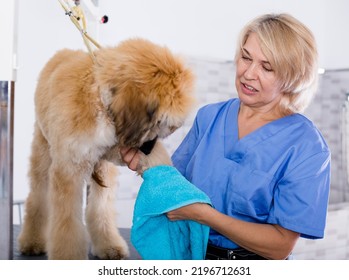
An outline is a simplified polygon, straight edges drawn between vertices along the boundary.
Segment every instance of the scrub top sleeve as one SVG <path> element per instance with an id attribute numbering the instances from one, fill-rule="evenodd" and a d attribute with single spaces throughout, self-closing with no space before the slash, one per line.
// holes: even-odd
<path id="1" fill-rule="evenodd" d="M 324 151 L 308 158 L 299 164 L 279 181 L 274 192 L 274 202 L 268 218 L 268 223 L 277 224 L 287 229 L 300 233 L 302 237 L 314 239 L 323 238 L 326 219 L 330 182 L 330 152 Z"/>

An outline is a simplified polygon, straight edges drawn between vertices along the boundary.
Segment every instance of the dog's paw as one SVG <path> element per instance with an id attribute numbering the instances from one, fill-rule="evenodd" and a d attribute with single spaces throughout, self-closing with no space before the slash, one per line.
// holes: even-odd
<path id="1" fill-rule="evenodd" d="M 20 252 L 25 255 L 37 255 L 44 254 L 46 253 L 45 242 L 41 241 L 43 240 L 33 239 L 29 241 L 28 241 L 21 238 L 18 240 L 19 250 Z"/>
<path id="2" fill-rule="evenodd" d="M 101 259 L 117 260 L 121 260 L 125 259 L 129 256 L 129 252 L 127 244 L 123 239 L 119 239 L 117 244 L 113 244 L 108 246 L 98 248 L 94 247 L 92 249 L 92 254 L 96 256 Z"/>
<path id="3" fill-rule="evenodd" d="M 101 259 L 116 260 L 121 260 L 126 259 L 129 255 L 128 250 L 122 247 L 110 247 L 112 248 L 107 248 L 102 252 L 101 252 L 98 254 L 96 254 L 97 257 Z"/>
<path id="4" fill-rule="evenodd" d="M 138 174 L 143 174 L 144 171 L 152 167 L 158 166 L 161 165 L 172 165 L 172 162 L 170 157 L 168 153 L 162 143 L 158 140 L 159 141 L 156 141 L 155 145 L 150 154 L 147 155 L 143 154 L 141 156 L 137 171 Z"/>

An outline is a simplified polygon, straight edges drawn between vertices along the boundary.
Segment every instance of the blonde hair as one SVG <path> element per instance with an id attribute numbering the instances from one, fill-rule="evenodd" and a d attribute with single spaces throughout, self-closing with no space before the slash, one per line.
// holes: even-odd
<path id="1" fill-rule="evenodd" d="M 287 115 L 293 113 L 303 112 L 310 102 L 317 88 L 318 72 L 318 67 L 317 63 L 318 57 L 316 43 L 312 32 L 302 23 L 290 15 L 286 14 L 266 14 L 255 19 L 245 26 L 241 32 L 235 56 L 235 62 L 240 57 L 243 46 L 251 33 L 255 33 L 259 38 L 262 51 L 270 63 L 279 81 L 281 82 L 283 95 L 280 104 L 280 110 L 283 115 Z"/>

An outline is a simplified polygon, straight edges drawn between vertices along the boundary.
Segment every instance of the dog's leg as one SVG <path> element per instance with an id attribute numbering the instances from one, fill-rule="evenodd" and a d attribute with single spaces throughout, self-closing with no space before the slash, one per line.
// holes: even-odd
<path id="1" fill-rule="evenodd" d="M 102 159 L 95 167 L 95 173 L 97 173 L 99 178 L 103 180 L 105 187 L 100 186 L 93 180 L 91 180 L 86 212 L 86 220 L 88 229 L 92 243 L 92 253 L 102 259 L 125 259 L 128 255 L 128 248 L 126 243 L 120 234 L 116 224 L 115 199 L 115 194 L 117 182 L 117 170 L 116 166 L 109 162 Z"/>
<path id="2" fill-rule="evenodd" d="M 66 162 L 61 165 L 53 161 L 50 171 L 49 208 L 48 238 L 47 245 L 48 255 L 49 259 L 61 259 L 65 260 L 72 259 L 88 259 L 88 244 L 86 231 L 83 222 L 83 217 L 82 208 L 83 204 L 84 174 L 81 167 L 78 169 L 74 166 L 70 165 Z"/>
<path id="3" fill-rule="evenodd" d="M 137 169 L 137 173 L 141 175 L 146 169 L 160 165 L 168 165 L 172 166 L 172 162 L 170 157 L 163 144 L 160 140 L 157 140 L 150 154 L 147 155 L 143 154 L 142 155 Z"/>
<path id="4" fill-rule="evenodd" d="M 31 189 L 25 205 L 25 211 L 26 211 L 24 219 L 23 227 L 18 239 L 19 245 L 19 250 L 24 254 L 40 254 L 45 252 L 47 215 L 47 202 L 48 180 L 48 170 L 51 163 L 51 159 L 49 153 L 49 147 L 47 142 L 37 125 L 34 126 L 34 135 L 30 160 L 29 179 Z"/>

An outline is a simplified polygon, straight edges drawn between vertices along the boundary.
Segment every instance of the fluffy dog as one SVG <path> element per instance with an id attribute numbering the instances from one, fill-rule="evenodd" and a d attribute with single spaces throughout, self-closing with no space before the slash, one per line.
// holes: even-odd
<path id="1" fill-rule="evenodd" d="M 120 235 L 116 225 L 114 202 L 117 169 L 115 165 L 122 164 L 118 152 L 120 147 L 140 147 L 146 142 L 165 137 L 181 126 L 192 104 L 193 75 L 183 62 L 166 48 L 142 39 L 130 39 L 113 48 L 104 48 L 95 52 L 95 62 L 86 52 L 67 50 L 60 51 L 47 63 L 40 75 L 35 95 L 35 109 L 36 117 L 29 170 L 30 192 L 26 202 L 26 211 L 23 228 L 19 238 L 19 247 L 23 254 L 38 254 L 46 252 L 49 259 L 88 259 L 88 238 L 92 242 L 92 253 L 102 259 L 122 259 L 128 256 L 127 244 Z M 142 159 L 143 168 L 170 161 L 163 146 L 157 141 L 153 151 Z M 86 184 L 90 185 L 86 209 L 86 233 L 83 215 L 83 189 Z"/>

